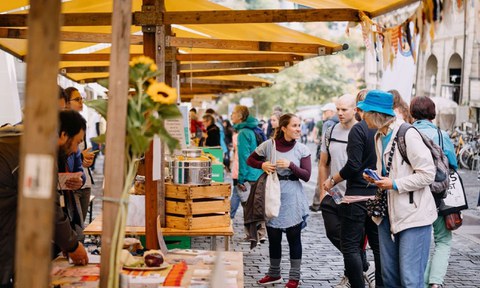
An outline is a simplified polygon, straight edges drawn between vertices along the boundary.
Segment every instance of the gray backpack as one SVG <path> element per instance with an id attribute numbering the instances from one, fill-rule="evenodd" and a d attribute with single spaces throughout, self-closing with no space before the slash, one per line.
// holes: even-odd
<path id="1" fill-rule="evenodd" d="M 441 199 L 445 198 L 447 194 L 447 190 L 449 186 L 450 176 L 449 178 L 450 172 L 448 159 L 443 152 L 443 139 L 439 129 L 437 127 L 437 131 L 439 135 L 440 146 L 436 144 L 433 140 L 426 136 L 415 128 L 415 127 L 407 123 L 403 123 L 400 127 L 397 134 L 398 138 L 398 149 L 404 161 L 410 165 L 410 161 L 408 159 L 406 150 L 405 135 L 408 129 L 412 128 L 416 130 L 420 135 L 424 143 L 429 149 L 432 155 L 433 160 L 436 167 L 436 173 L 434 182 L 430 185 L 430 189 L 433 195 L 438 206 Z"/>

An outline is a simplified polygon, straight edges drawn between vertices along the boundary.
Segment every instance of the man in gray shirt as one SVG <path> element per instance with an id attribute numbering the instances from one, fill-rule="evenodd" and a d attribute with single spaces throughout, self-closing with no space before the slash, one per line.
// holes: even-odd
<path id="1" fill-rule="evenodd" d="M 348 159 L 346 148 L 347 147 L 348 135 L 353 125 L 357 123 L 355 119 L 355 97 L 349 94 L 345 94 L 336 101 L 336 105 L 339 122 L 327 129 L 324 133 L 322 141 L 317 187 L 320 192 L 320 207 L 322 214 L 326 231 L 327 237 L 336 248 L 341 252 L 340 247 L 340 242 L 341 220 L 339 213 L 339 205 L 337 205 L 330 195 L 329 196 L 321 185 L 328 179 L 334 181 L 331 177 L 340 171 L 344 166 Z M 344 196 L 345 195 L 346 185 L 345 180 L 336 186 Z M 344 276 L 340 284 L 334 287 L 347 287 L 348 279 Z M 332 183 L 334 187 L 336 183 Z"/>

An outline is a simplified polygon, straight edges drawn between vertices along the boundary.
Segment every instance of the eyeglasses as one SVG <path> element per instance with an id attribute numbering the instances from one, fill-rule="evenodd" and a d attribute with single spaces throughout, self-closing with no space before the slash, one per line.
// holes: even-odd
<path id="1" fill-rule="evenodd" d="M 76 97 L 78 98 L 74 98 L 69 101 L 74 101 L 79 103 L 83 103 L 84 99 L 80 97 Z"/>

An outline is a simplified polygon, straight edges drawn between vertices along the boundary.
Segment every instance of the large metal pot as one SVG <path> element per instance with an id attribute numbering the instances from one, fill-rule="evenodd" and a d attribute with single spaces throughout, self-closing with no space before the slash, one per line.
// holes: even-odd
<path id="1" fill-rule="evenodd" d="M 212 167 L 210 158 L 206 156 L 201 156 L 201 149 L 186 149 L 182 150 L 182 155 L 176 156 L 173 162 L 173 182 L 176 184 L 186 184 L 209 185 L 211 184 Z"/>

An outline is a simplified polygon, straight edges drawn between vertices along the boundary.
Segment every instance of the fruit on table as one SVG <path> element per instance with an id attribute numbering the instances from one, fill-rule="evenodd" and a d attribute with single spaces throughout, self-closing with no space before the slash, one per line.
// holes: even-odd
<path id="1" fill-rule="evenodd" d="M 146 255 L 144 255 L 144 262 L 146 266 L 151 267 L 158 267 L 162 265 L 164 261 L 162 254 L 158 253 L 150 253 Z"/>
<path id="2" fill-rule="evenodd" d="M 128 250 L 124 249 L 123 249 L 121 253 L 120 261 L 122 264 L 123 265 L 129 267 L 141 267 L 144 263 L 142 258 L 140 257 L 134 257 Z"/>

